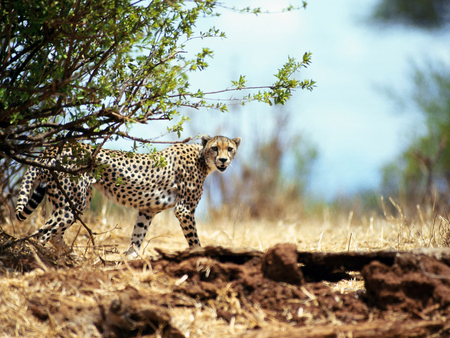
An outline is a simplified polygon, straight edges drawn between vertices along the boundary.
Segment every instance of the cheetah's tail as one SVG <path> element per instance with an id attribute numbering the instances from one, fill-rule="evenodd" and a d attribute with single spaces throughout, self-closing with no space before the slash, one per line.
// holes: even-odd
<path id="1" fill-rule="evenodd" d="M 16 216 L 19 221 L 23 221 L 27 219 L 28 215 L 30 215 L 42 201 L 45 196 L 47 188 L 47 182 L 41 182 L 28 200 L 26 205 L 18 205 L 16 209 Z"/>
<path id="2" fill-rule="evenodd" d="M 19 194 L 16 207 L 16 216 L 18 220 L 23 221 L 31 214 L 43 199 L 46 193 L 47 186 L 47 182 L 40 182 L 38 186 L 32 194 L 30 198 L 29 197 L 31 191 L 39 173 L 39 169 L 33 166 L 29 167 L 24 176 L 20 187 Z"/>

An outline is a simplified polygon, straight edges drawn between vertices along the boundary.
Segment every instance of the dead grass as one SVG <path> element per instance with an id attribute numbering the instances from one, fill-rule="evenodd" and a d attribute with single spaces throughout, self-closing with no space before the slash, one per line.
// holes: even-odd
<path id="1" fill-rule="evenodd" d="M 73 245 L 77 260 L 42 262 L 40 267 L 30 272 L 22 273 L 6 268 L 2 261 L 5 257 L 0 252 L 0 322 L 2 326 L 0 337 L 81 337 L 101 337 L 98 329 L 82 313 L 88 314 L 101 306 L 109 307 L 108 301 L 127 290 L 134 289 L 151 298 L 155 295 L 169 297 L 174 287 L 184 283 L 183 278 L 179 279 L 153 273 L 150 265 L 142 270 L 131 269 L 127 262 L 121 262 L 121 253 L 126 250 L 136 215 L 135 211 L 117 208 L 105 203 L 99 215 L 87 214 L 85 218 L 90 228 L 99 235 L 95 237 L 98 250 L 92 250 L 87 233 L 79 224 L 75 224 L 66 234 L 66 242 Z M 345 215 L 331 215 L 325 210 L 320 219 L 296 219 L 291 216 L 276 222 L 250 219 L 245 210 L 230 217 L 219 217 L 198 222 L 199 235 L 203 246 L 215 245 L 264 251 L 278 243 L 295 243 L 300 251 L 320 251 L 325 252 L 348 251 L 398 250 L 406 251 L 421 247 L 448 247 L 450 242 L 450 224 L 447 218 L 433 214 L 432 210 L 418 208 L 416 218 L 406 219 L 398 205 L 396 214 L 355 219 L 352 213 Z M 206 337 L 230 335 L 258 327 L 269 327 L 273 329 L 285 329 L 290 325 L 266 316 L 256 305 L 251 312 L 231 290 L 224 290 L 217 302 L 203 303 L 187 296 L 178 300 L 184 306 L 167 306 L 171 325 L 188 337 Z M 157 255 L 155 248 L 161 248 L 171 252 L 187 249 L 187 244 L 172 212 L 165 212 L 156 217 L 143 245 L 142 257 L 146 258 Z M 8 219 L 1 229 L 17 238 L 30 234 L 45 221 L 40 209 L 25 225 Z M 353 292 L 363 288 L 362 281 L 356 279 L 329 284 L 336 291 L 343 293 Z M 77 285 L 64 282 L 75 273 L 81 281 L 84 275 L 99 274 L 95 284 L 79 289 Z M 31 307 L 43 303 L 44 298 L 52 300 L 56 312 L 41 314 L 41 320 Z M 217 311 L 224 304 L 240 314 L 227 321 L 217 315 Z M 65 321 L 57 320 L 61 315 L 74 316 Z M 157 328 L 156 336 L 163 335 L 163 328 Z M 67 268 L 75 265 L 75 270 Z M 86 312 L 79 309 L 92 309 Z M 78 311 L 80 316 L 72 315 Z M 331 322 L 325 318 L 323 322 Z"/>

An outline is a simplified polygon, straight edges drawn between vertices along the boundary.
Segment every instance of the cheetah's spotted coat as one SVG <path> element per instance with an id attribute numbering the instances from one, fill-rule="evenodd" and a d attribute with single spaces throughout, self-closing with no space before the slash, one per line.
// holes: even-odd
<path id="1" fill-rule="evenodd" d="M 82 213 L 89 206 L 92 185 L 108 198 L 116 203 L 138 209 L 139 213 L 135 223 L 129 248 L 127 254 L 135 258 L 152 220 L 155 215 L 164 210 L 173 208 L 182 228 L 185 237 L 190 247 L 201 246 L 196 230 L 195 211 L 202 195 L 205 178 L 214 170 L 225 171 L 233 159 L 241 140 L 240 138 L 231 139 L 221 136 L 210 137 L 206 135 L 202 138 L 202 144 L 180 144 L 174 145 L 158 153 L 165 158 L 167 165 L 161 168 L 154 166 L 154 161 L 146 154 L 131 154 L 120 151 L 101 149 L 96 159 L 95 169 L 104 168 L 98 181 L 89 173 L 82 174 L 77 180 L 71 180 L 69 175 L 59 172 L 58 180 L 76 208 Z M 74 223 L 75 218 L 69 203 L 61 192 L 48 170 L 31 166 L 27 171 L 22 182 L 16 209 L 16 215 L 19 220 L 24 220 L 37 207 L 46 193 L 53 206 L 53 213 L 43 226 L 34 234 L 44 244 L 49 240 L 57 247 L 64 246 L 63 235 L 65 230 Z M 55 163 L 57 155 L 55 148 L 44 152 L 41 162 Z M 66 148 L 61 155 L 74 159 L 81 154 L 72 154 L 71 149 Z M 83 151 L 92 152 L 92 147 L 82 144 Z M 36 181 L 38 185 L 31 197 L 28 197 Z"/>

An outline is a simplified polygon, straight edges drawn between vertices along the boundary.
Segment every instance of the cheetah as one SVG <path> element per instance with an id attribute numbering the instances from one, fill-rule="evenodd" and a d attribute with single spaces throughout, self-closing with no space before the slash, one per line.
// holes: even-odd
<path id="1" fill-rule="evenodd" d="M 220 172 L 224 172 L 232 161 L 241 142 L 239 137 L 232 139 L 222 136 L 211 137 L 205 134 L 201 139 L 201 144 L 175 144 L 157 153 L 158 158 L 165 158 L 165 166 L 155 166 L 155 158 L 147 154 L 137 154 L 121 151 L 101 149 L 96 157 L 93 173 L 85 173 L 75 178 L 63 172 L 57 172 L 59 183 L 71 201 L 69 202 L 59 188 L 49 170 L 32 166 L 27 170 L 20 187 L 16 210 L 16 216 L 21 222 L 29 216 L 43 199 L 46 194 L 54 209 L 51 216 L 41 228 L 31 236 L 36 237 L 43 245 L 49 241 L 57 248 L 66 247 L 63 238 L 64 233 L 76 220 L 71 206 L 75 207 L 79 213 L 83 213 L 89 205 L 93 186 L 109 199 L 119 204 L 138 209 L 138 214 L 133 230 L 129 247 L 125 253 L 129 259 L 137 257 L 144 238 L 153 218 L 163 210 L 173 208 L 184 235 L 190 247 L 201 246 L 196 229 L 195 212 L 202 195 L 204 182 L 207 176 L 217 169 Z M 92 153 L 93 149 L 90 145 L 78 144 L 81 150 L 75 151 L 67 146 L 58 157 L 65 159 L 64 166 L 73 169 L 76 158 Z M 56 149 L 50 149 L 43 152 L 41 162 L 54 165 L 57 157 Z M 29 197 L 30 193 L 37 184 L 33 194 Z"/>

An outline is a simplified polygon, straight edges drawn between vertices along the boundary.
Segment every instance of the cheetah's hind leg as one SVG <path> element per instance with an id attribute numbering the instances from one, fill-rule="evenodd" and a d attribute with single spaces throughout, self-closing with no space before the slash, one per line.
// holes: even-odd
<path id="1" fill-rule="evenodd" d="M 70 248 L 65 244 L 63 237 L 65 230 L 71 226 L 75 222 L 74 217 L 72 212 L 69 207 L 68 210 L 61 209 L 59 210 L 54 210 L 51 216 L 41 228 L 34 234 L 31 236 L 35 236 L 42 245 L 45 245 L 49 240 L 55 248 L 62 253 L 66 253 L 70 252 Z"/>

